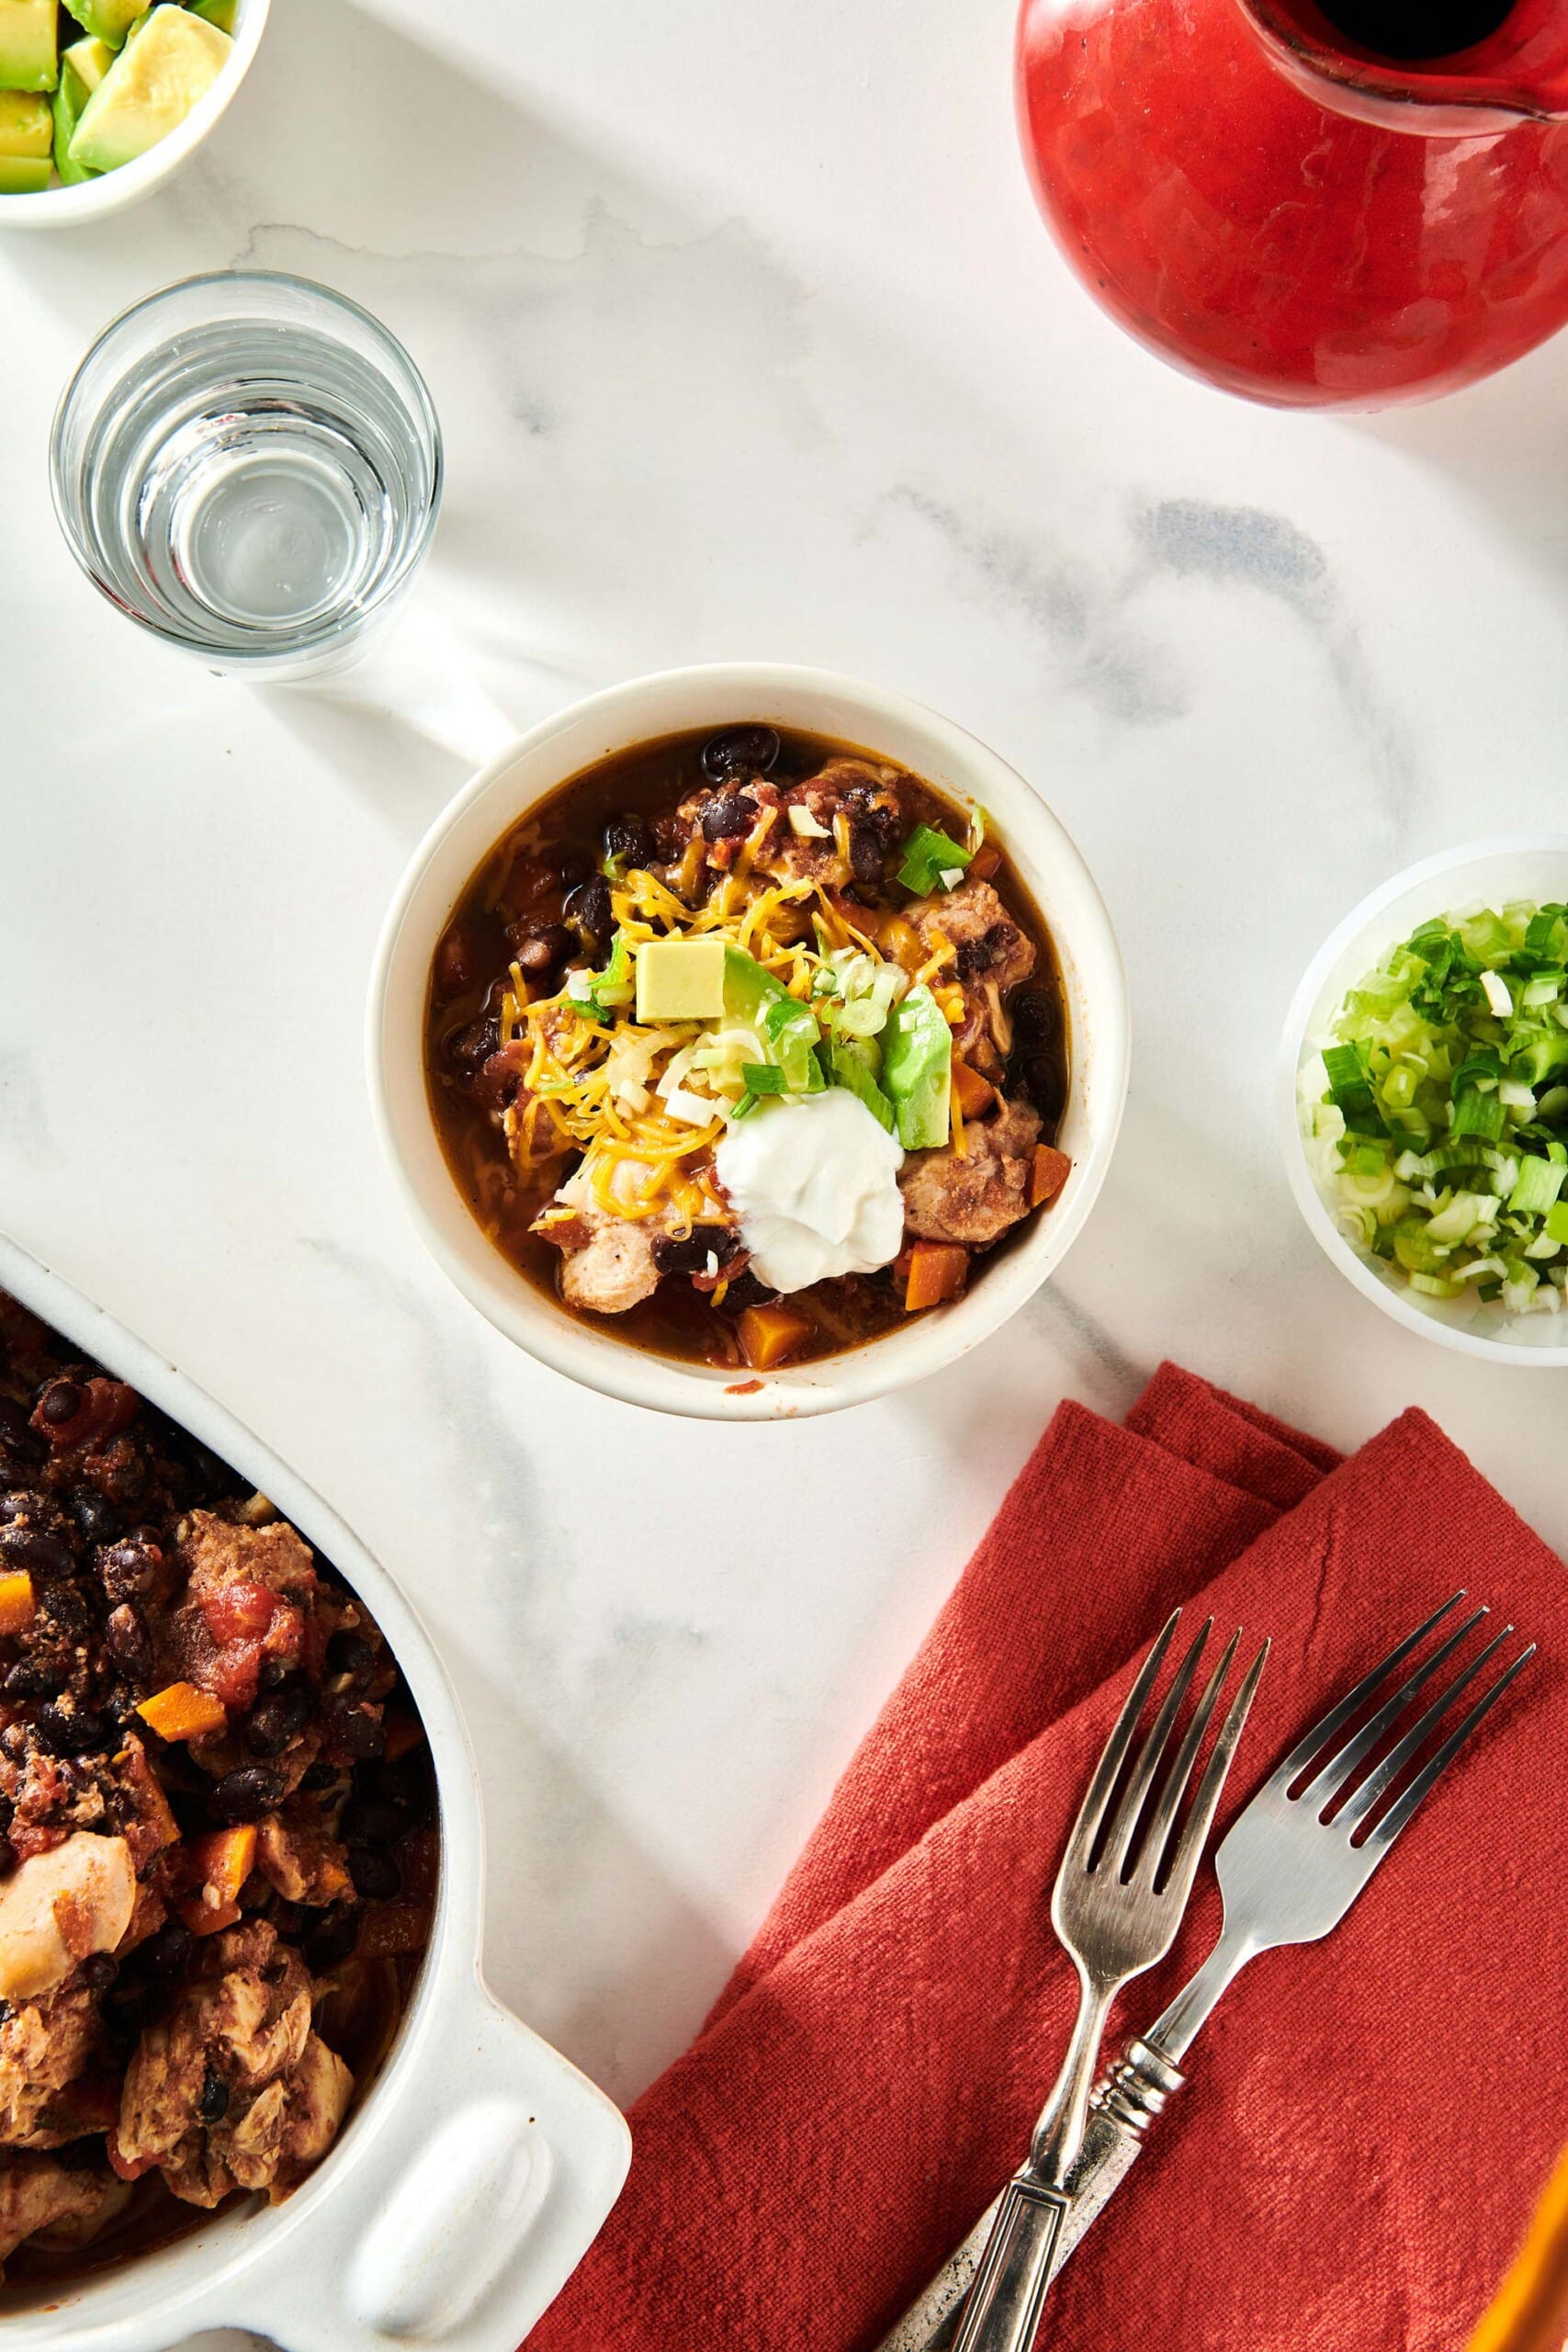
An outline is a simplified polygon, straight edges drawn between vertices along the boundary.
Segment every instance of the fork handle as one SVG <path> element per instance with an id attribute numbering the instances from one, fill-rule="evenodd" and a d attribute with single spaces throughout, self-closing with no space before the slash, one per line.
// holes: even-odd
<path id="1" fill-rule="evenodd" d="M 1044 2187 L 1027 2173 L 1016 2177 L 1004 2190 L 975 2281 L 964 2309 L 953 2352 L 1032 2352 L 1054 2268 L 1054 2257 L 1070 2200 L 1065 2190 Z"/>
<path id="2" fill-rule="evenodd" d="M 1145 2132 L 1185 2077 L 1146 2041 L 1134 2041 L 1097 2093 L 1080 2155 L 1066 2182 L 1070 2201 L 1053 2256 L 1052 2276 L 1058 2272 L 1133 2166 L 1142 2148 Z M 878 2347 L 878 2352 L 952 2352 L 970 2290 L 1003 2200 L 997 2199 Z"/>

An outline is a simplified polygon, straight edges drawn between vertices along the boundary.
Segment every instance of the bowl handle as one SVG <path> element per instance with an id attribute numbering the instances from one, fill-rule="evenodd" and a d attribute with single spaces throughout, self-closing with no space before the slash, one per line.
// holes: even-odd
<path id="1" fill-rule="evenodd" d="M 286 2243 L 236 2284 L 222 2324 L 254 2328 L 288 2352 L 389 2352 L 411 2342 L 463 2352 L 513 2352 L 581 2259 L 617 2197 L 630 2160 L 630 2133 L 614 2105 L 555 2051 L 501 2007 L 476 1978 L 436 2017 L 383 2117 L 373 2098 L 348 2135 L 365 2132 L 367 2144 L 301 2227 L 297 2247 Z"/>

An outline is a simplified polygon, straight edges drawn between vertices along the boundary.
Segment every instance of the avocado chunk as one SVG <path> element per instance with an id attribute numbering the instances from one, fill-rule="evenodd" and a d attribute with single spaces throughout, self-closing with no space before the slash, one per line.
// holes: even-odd
<path id="1" fill-rule="evenodd" d="M 237 12 L 237 0 L 191 0 L 191 13 L 203 18 L 231 37 L 234 33 Z"/>
<path id="2" fill-rule="evenodd" d="M 50 153 L 52 136 L 51 101 L 45 95 L 0 90 L 0 155 L 34 160 Z"/>
<path id="3" fill-rule="evenodd" d="M 63 186 L 77 185 L 100 175 L 87 166 L 73 162 L 69 154 L 70 141 L 91 95 L 113 62 L 115 53 L 98 40 L 87 36 L 64 51 L 60 62 L 60 81 L 53 98 L 53 137 L 55 166 Z"/>
<path id="4" fill-rule="evenodd" d="M 179 125 L 216 82 L 233 48 L 230 37 L 177 6 L 156 6 L 144 27 L 122 51 L 91 96 L 68 150 L 73 163 L 99 171 L 114 170 L 137 159 Z"/>
<path id="5" fill-rule="evenodd" d="M 85 108 L 86 100 L 98 86 L 114 62 L 116 51 L 96 37 L 85 37 L 64 51 L 61 59 L 62 85 L 71 82 L 80 85 L 81 96 L 77 107 L 78 115 Z"/>
<path id="6" fill-rule="evenodd" d="M 720 938 L 649 940 L 640 946 L 637 958 L 637 1017 L 639 1022 L 704 1020 L 719 1018 L 725 1008 L 725 945 Z"/>
<path id="7" fill-rule="evenodd" d="M 826 1083 L 815 1053 L 820 1035 L 816 1019 L 807 1007 L 795 999 L 773 975 L 743 950 L 725 948 L 723 1011 L 729 1018 L 756 1027 L 764 1039 L 771 1059 L 784 1073 L 787 1089 L 794 1093 L 820 1091 Z"/>
<path id="8" fill-rule="evenodd" d="M 940 1148 L 949 1136 L 952 1038 L 948 1024 L 929 987 L 916 985 L 892 1010 L 883 1035 L 882 1088 L 895 1108 L 899 1139 L 907 1150 Z"/>
<path id="9" fill-rule="evenodd" d="M 896 1114 L 876 1078 L 881 1053 L 875 1040 L 834 1041 L 830 1046 L 829 1056 L 833 1084 L 856 1095 L 872 1112 L 885 1130 L 891 1134 L 896 1129 Z"/>
<path id="10" fill-rule="evenodd" d="M 144 12 L 147 0 L 64 0 L 65 6 L 85 33 L 101 40 L 111 50 L 118 51 L 122 47 L 131 28 Z"/>
<path id="11" fill-rule="evenodd" d="M 58 72 L 57 12 L 54 0 L 0 0 L 0 89 L 33 93 L 51 92 L 57 85 Z"/>

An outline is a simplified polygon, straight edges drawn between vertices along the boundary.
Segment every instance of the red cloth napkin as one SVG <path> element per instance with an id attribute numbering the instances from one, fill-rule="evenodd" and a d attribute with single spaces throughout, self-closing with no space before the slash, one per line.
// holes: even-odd
<path id="1" fill-rule="evenodd" d="M 1348 1461 L 1168 1365 L 1121 1429 L 1070 1403 L 1060 1409 L 834 1800 L 697 2042 L 636 2106 L 630 2183 L 594 2249 L 528 2342 L 537 2352 L 869 2352 L 1019 2161 L 1067 2036 L 1077 1984 L 1049 1930 L 1048 1893 L 1070 1824 L 1137 1658 L 1177 1601 L 1275 1644 L 1221 1816 L 1221 1828 L 1325 1703 L 1461 1584 L 1541 1649 L 1331 1938 L 1255 1962 L 1191 2052 L 1190 2079 L 1129 2180 L 1055 2288 L 1046 2340 L 1063 2352 L 1457 2352 L 1512 2251 L 1568 2123 L 1568 1812 L 1563 1791 L 1568 1580 L 1561 1565 L 1424 1414 L 1409 1411 Z M 1174 1955 L 1119 2005 L 1114 2038 L 1148 2024 L 1218 1932 L 1218 1893 L 1205 1872 Z"/>

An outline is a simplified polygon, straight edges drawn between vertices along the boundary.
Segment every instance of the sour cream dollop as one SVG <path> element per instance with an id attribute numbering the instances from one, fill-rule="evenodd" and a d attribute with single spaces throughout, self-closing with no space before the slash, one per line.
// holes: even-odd
<path id="1" fill-rule="evenodd" d="M 732 1124 L 715 1155 L 716 1173 L 739 1216 L 741 1237 L 761 1282 L 779 1292 L 794 1292 L 830 1276 L 874 1271 L 893 1261 L 902 1244 L 905 1215 L 897 1179 L 905 1153 L 862 1101 L 844 1088 L 831 1087 L 815 1095 L 761 1103 L 745 1120 Z"/>

